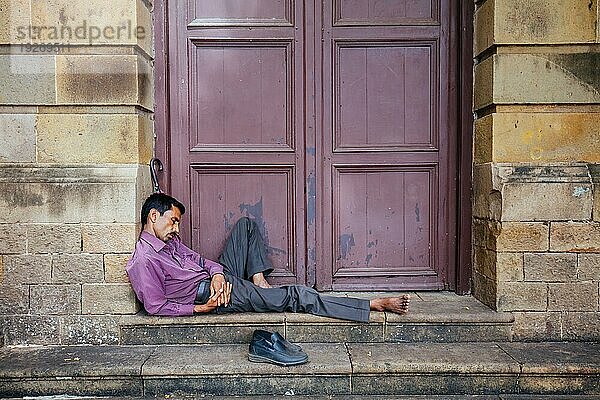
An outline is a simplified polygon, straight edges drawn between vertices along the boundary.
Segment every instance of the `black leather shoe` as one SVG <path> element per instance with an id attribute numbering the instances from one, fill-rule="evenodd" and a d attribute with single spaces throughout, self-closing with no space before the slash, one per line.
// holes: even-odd
<path id="1" fill-rule="evenodd" d="M 264 330 L 255 330 L 253 334 L 253 339 L 256 337 L 262 338 L 273 342 L 277 341 L 283 344 L 288 351 L 302 352 L 303 351 L 301 347 L 288 341 L 282 336 L 277 332 L 272 333 Z"/>
<path id="2" fill-rule="evenodd" d="M 292 350 L 279 340 L 275 340 L 273 335 L 264 335 L 255 331 L 251 342 L 249 346 L 249 352 L 248 359 L 253 362 L 261 362 L 270 363 L 281 366 L 289 366 L 302 364 L 308 362 L 308 356 L 302 351 Z"/>

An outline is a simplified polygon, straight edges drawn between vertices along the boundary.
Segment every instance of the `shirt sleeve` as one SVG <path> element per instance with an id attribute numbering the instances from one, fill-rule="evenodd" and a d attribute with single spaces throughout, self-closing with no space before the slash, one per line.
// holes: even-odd
<path id="1" fill-rule="evenodd" d="M 140 258 L 132 258 L 128 264 L 127 272 L 134 291 L 148 313 L 152 315 L 169 316 L 176 316 L 193 315 L 194 311 L 194 305 L 177 303 L 166 298 L 164 287 L 165 277 L 161 267 L 142 257 Z"/>

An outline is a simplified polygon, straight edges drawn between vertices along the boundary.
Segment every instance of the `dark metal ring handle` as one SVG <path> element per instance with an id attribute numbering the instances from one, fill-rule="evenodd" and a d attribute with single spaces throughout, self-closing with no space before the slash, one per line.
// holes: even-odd
<path id="1" fill-rule="evenodd" d="M 163 171 L 163 165 L 159 158 L 152 158 L 149 164 L 154 193 L 162 193 L 161 189 L 160 188 L 155 167 L 158 166 L 158 171 Z"/>

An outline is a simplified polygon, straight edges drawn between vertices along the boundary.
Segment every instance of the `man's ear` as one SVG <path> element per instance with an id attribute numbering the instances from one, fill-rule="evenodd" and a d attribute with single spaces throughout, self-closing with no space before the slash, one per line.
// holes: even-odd
<path id="1" fill-rule="evenodd" d="M 159 214 L 158 210 L 154 209 L 151 209 L 148 216 L 151 222 L 154 223 L 155 223 L 157 219 Z"/>

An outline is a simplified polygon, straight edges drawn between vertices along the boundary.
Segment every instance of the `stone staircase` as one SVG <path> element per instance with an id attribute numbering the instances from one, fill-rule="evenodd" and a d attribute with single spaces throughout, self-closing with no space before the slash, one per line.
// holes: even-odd
<path id="1" fill-rule="evenodd" d="M 274 395 L 310 396 L 315 399 L 422 398 L 528 399 L 532 395 L 545 395 L 568 399 L 600 398 L 600 345 L 596 343 L 534 343 L 512 342 L 512 314 L 493 312 L 471 297 L 463 297 L 448 293 L 414 293 L 409 316 L 402 316 L 386 313 L 372 313 L 369 324 L 356 323 L 301 314 L 259 314 L 215 315 L 175 318 L 153 317 L 141 314 L 124 320 L 120 328 L 120 346 L 8 347 L 0 349 L 0 397 L 10 397 L 56 395 L 156 397 L 248 396 L 252 399 L 270 398 Z M 288 367 L 252 363 L 247 360 L 247 348 L 253 329 L 278 330 L 293 342 L 300 343 L 309 356 L 309 363 L 300 366 Z M 358 296 L 375 296 L 371 293 Z"/>

